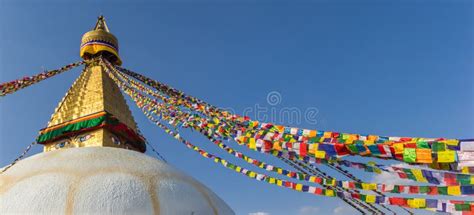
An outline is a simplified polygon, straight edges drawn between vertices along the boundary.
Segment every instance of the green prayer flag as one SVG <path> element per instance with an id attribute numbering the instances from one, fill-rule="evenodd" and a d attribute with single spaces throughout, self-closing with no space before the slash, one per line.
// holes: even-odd
<path id="1" fill-rule="evenodd" d="M 412 148 L 405 148 L 404 151 L 403 156 L 403 160 L 408 163 L 412 163 L 416 162 L 416 149 Z"/>
<path id="2" fill-rule="evenodd" d="M 458 211 L 470 211 L 471 209 L 471 208 L 470 204 L 455 204 L 455 210 Z"/>
<path id="3" fill-rule="evenodd" d="M 445 151 L 446 149 L 446 144 L 441 142 L 433 142 L 432 145 L 432 150 L 435 152 L 441 151 Z"/>
<path id="4" fill-rule="evenodd" d="M 429 186 L 419 186 L 419 193 L 423 193 L 422 194 L 430 192 L 429 191 Z"/>
<path id="5" fill-rule="evenodd" d="M 448 194 L 447 189 L 447 187 L 445 186 L 441 187 L 438 187 L 438 193 L 441 195 L 447 195 Z"/>
<path id="6" fill-rule="evenodd" d="M 346 145 L 349 150 L 353 153 L 358 153 L 358 150 L 355 144 L 349 144 L 347 145 Z"/>
<path id="7" fill-rule="evenodd" d="M 424 141 L 419 141 L 416 143 L 417 147 L 417 148 L 421 148 L 428 149 L 430 148 L 428 143 Z"/>
<path id="8" fill-rule="evenodd" d="M 400 190 L 399 185 L 394 185 L 394 187 L 392 191 L 390 192 L 393 193 L 400 193 Z"/>
<path id="9" fill-rule="evenodd" d="M 416 180 L 416 178 L 411 169 L 403 169 L 403 173 L 404 171 L 405 173 L 409 179 L 417 181 Z"/>
<path id="10" fill-rule="evenodd" d="M 469 175 L 457 174 L 456 177 L 457 181 L 462 185 L 471 185 L 471 176 Z"/>

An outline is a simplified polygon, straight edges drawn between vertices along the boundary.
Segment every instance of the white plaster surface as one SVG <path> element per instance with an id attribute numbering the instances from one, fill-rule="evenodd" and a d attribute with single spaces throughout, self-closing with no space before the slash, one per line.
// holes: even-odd
<path id="1" fill-rule="evenodd" d="M 123 149 L 104 147 L 87 147 L 85 148 L 73 148 L 41 153 L 21 161 L 0 176 L 0 214 L 138 214 L 191 215 L 234 214 L 230 207 L 214 193 L 193 178 L 189 177 L 158 160 L 137 152 Z"/>

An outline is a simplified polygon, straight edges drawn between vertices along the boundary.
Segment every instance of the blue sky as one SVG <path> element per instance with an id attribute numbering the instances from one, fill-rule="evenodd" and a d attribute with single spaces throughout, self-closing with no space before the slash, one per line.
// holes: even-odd
<path id="1" fill-rule="evenodd" d="M 319 1 L 301 0 L 291 1 L 177 0 L 173 1 L 113 1 L 0 1 L 0 83 L 40 72 L 44 69 L 54 69 L 79 59 L 79 45 L 82 34 L 93 27 L 98 15 L 105 14 L 110 30 L 119 38 L 123 66 L 168 84 L 220 107 L 231 108 L 239 113 L 256 106 L 279 111 L 286 108 L 302 110 L 316 109 L 315 121 L 288 121 L 285 125 L 325 130 L 398 136 L 472 138 L 474 129 L 474 90 L 473 83 L 474 32 L 473 1 L 450 1 Z M 217 193 L 239 214 L 265 212 L 273 215 L 354 212 L 344 206 L 341 200 L 303 194 L 248 179 L 221 167 L 191 151 L 148 122 L 134 105 L 128 102 L 142 132 L 173 166 L 196 178 Z M 81 70 L 74 70 L 0 99 L 0 166 L 8 165 L 36 137 L 38 130 L 45 126 L 58 103 Z M 185 133 L 193 142 L 238 164 L 244 164 L 229 157 L 199 136 Z M 281 94 L 281 101 L 275 105 L 267 103 L 267 94 L 273 91 Z M 264 159 L 260 154 L 238 148 L 250 155 Z M 41 147 L 37 146 L 31 154 L 41 152 Z M 371 179 L 369 175 L 355 173 L 366 179 Z M 284 121 L 276 115 L 273 121 Z M 265 160 L 277 162 L 272 157 Z"/>

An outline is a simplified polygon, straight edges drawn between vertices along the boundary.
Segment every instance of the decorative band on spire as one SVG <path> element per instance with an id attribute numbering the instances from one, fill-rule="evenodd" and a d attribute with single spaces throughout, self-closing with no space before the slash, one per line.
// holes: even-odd
<path id="1" fill-rule="evenodd" d="M 110 33 L 104 18 L 102 15 L 98 19 L 94 29 L 88 32 L 83 35 L 80 50 L 80 56 L 85 59 L 88 59 L 98 54 L 102 54 L 112 62 L 118 65 L 121 65 L 121 60 L 119 56 L 118 40 L 114 35 Z"/>

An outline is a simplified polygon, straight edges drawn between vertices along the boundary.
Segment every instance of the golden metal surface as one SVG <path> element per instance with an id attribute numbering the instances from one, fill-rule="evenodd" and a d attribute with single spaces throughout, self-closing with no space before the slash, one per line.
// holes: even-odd
<path id="1" fill-rule="evenodd" d="M 100 16 L 98 19 L 94 29 L 84 34 L 82 38 L 81 43 L 80 56 L 83 58 L 88 58 L 101 52 L 111 53 L 115 57 L 113 62 L 119 65 L 121 64 L 121 60 L 118 53 L 119 46 L 117 38 L 110 32 L 103 16 Z M 88 43 L 92 41 L 95 43 Z"/>
<path id="2" fill-rule="evenodd" d="M 119 88 L 107 74 L 101 65 L 93 64 L 89 64 L 73 84 L 54 112 L 48 125 L 50 127 L 86 116 L 95 113 L 104 111 L 113 115 L 121 122 L 137 132 L 137 126 L 126 102 Z M 73 137 L 64 138 L 45 145 L 44 151 L 48 151 L 55 150 L 59 148 L 57 144 L 65 143 L 65 147 L 79 147 L 102 146 L 125 148 L 129 148 L 133 150 L 133 146 L 126 144 L 126 140 L 113 134 L 105 128 L 101 128 L 90 132 L 82 133 Z M 114 143 L 112 136 L 121 143 Z M 81 137 L 84 141 L 80 141 Z M 86 135 L 92 135 L 89 137 Z"/>

